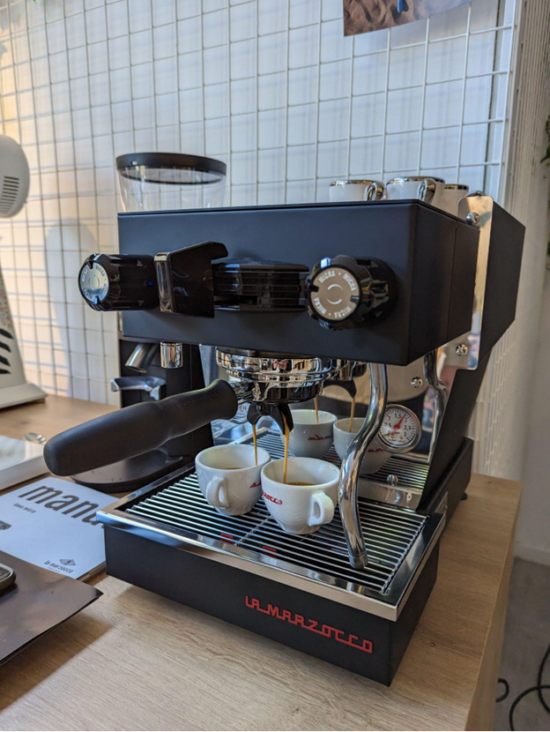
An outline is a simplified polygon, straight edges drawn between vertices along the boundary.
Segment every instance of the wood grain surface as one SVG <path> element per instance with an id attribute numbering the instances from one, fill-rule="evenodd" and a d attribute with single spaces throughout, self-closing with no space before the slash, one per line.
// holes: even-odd
<path id="1" fill-rule="evenodd" d="M 521 489 L 519 483 L 474 475 L 468 490 L 469 499 L 461 503 L 442 538 L 438 580 L 392 686 L 387 688 L 226 623 L 106 576 L 95 579 L 104 594 L 96 603 L 37 642 L 0 669 L 0 730 L 238 730 L 432 730 L 491 729 L 506 603 L 512 545 Z M 48 436 L 107 411 L 103 405 L 49 396 L 46 403 L 1 412 L 0 433 L 18 437 L 28 430 Z"/>

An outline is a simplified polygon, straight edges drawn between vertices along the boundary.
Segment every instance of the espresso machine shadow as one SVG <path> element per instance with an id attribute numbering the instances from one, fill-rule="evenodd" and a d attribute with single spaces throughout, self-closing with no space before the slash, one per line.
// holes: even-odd
<path id="1" fill-rule="evenodd" d="M 78 275 L 81 292 L 92 308 L 122 313 L 122 350 L 138 346 L 167 373 L 184 369 L 182 392 L 156 400 L 144 389 L 145 400 L 56 436 L 45 446 L 46 463 L 56 475 L 77 475 L 173 445 L 187 463 L 98 513 L 105 528 L 107 573 L 380 682 L 390 684 L 436 580 L 439 538 L 471 478 L 472 442 L 465 435 L 493 346 L 514 320 L 522 251 L 523 227 L 489 197 L 478 193 L 462 199 L 457 217 L 417 200 L 297 205 L 125 214 L 119 216 L 120 255 L 91 255 Z M 311 535 L 288 535 L 272 520 L 261 500 L 249 514 L 233 517 L 218 514 L 204 499 L 198 487 L 192 458 L 211 441 L 208 425 L 215 419 L 231 419 L 243 403 L 252 421 L 265 414 L 293 421 L 289 407 L 313 399 L 328 383 L 348 385 L 361 370 L 369 374 L 370 392 L 365 419 L 341 463 L 338 510 L 333 521 Z M 383 427 L 390 414 L 411 412 L 406 407 L 388 403 L 387 366 L 404 367 L 421 358 L 423 369 L 414 382 L 425 389 L 424 451 L 413 440 L 405 449 L 392 445 Z M 362 460 L 375 437 L 392 453 L 386 464 L 372 475 L 361 475 Z M 227 377 L 205 385 L 199 359 L 199 345 L 216 347 L 217 363 Z M 279 433 L 263 428 L 258 443 L 277 458 L 283 449 Z M 326 459 L 340 462 L 333 452 Z"/>

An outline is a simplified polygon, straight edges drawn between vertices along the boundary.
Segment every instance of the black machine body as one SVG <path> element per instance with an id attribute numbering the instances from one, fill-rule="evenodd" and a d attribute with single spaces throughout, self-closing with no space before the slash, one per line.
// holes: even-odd
<path id="1" fill-rule="evenodd" d="M 465 437 L 492 348 L 514 319 L 522 251 L 523 227 L 488 197 L 479 197 L 491 216 L 458 218 L 419 201 L 383 201 L 137 213 L 119 215 L 120 257 L 100 261 L 97 254 L 81 275 L 81 293 L 96 310 L 121 310 L 122 328 L 120 347 L 123 378 L 143 380 L 136 390 L 121 381 L 123 400 L 130 408 L 51 439 L 46 448 L 46 462 L 66 475 L 82 464 L 95 473 L 90 447 L 109 440 L 102 457 L 144 460 L 159 449 L 170 460 L 147 475 L 140 485 L 162 476 L 98 515 L 105 524 L 108 573 L 383 683 L 390 684 L 436 579 L 439 536 L 463 495 L 470 477 L 473 443 Z M 423 359 L 424 373 L 417 381 L 432 390 L 435 415 L 426 432 L 426 452 L 393 457 L 376 474 L 358 477 L 349 449 L 340 474 L 340 511 L 329 531 L 292 539 L 276 526 L 259 502 L 247 517 L 222 517 L 203 501 L 192 466 L 196 453 L 212 443 L 209 422 L 234 415 L 239 403 L 247 402 L 250 423 L 269 413 L 281 424 L 289 403 L 306 400 L 330 384 L 343 387 L 351 398 L 357 396 L 353 379 L 366 372 L 372 389 L 362 414 L 375 415 L 377 388 L 387 388 L 384 366 L 403 368 Z M 369 566 L 354 563 L 346 520 L 346 475 L 354 475 L 354 516 L 374 558 Z M 198 345 L 218 347 L 218 362 L 232 378 L 231 384 L 203 376 Z M 450 391 L 438 380 L 437 359 L 450 342 L 461 365 L 453 367 Z M 275 456 L 281 448 L 280 436 L 265 434 L 261 444 Z M 404 536 L 399 552 L 384 553 L 392 535 Z M 381 421 L 386 404 L 386 392 L 379 400 Z M 172 355 L 159 360 L 159 345 Z M 132 439 L 125 445 L 123 427 Z"/>

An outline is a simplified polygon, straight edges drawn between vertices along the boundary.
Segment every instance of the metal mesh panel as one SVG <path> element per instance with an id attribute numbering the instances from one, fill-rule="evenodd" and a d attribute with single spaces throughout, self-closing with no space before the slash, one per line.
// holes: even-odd
<path id="1" fill-rule="evenodd" d="M 0 131 L 22 142 L 32 170 L 29 202 L 16 218 L 0 224 L 0 258 L 29 379 L 51 392 L 117 403 L 119 398 L 108 391 L 108 380 L 117 374 L 116 317 L 100 315 L 82 306 L 75 277 L 82 259 L 93 251 L 117 251 L 115 155 L 135 150 L 173 150 L 219 157 L 229 164 L 228 202 L 232 205 L 326 200 L 329 181 L 338 177 L 360 176 L 386 180 L 398 174 L 432 173 L 503 199 L 511 98 L 509 92 L 516 37 L 515 0 L 479 0 L 423 21 L 379 32 L 343 38 L 341 0 L 246 0 L 242 2 L 223 0 L 67 0 L 55 2 L 0 1 Z M 497 377 L 489 374 L 479 424 L 481 442 L 498 444 L 499 422 L 515 378 L 511 368 L 517 365 L 517 336 L 510 335 L 499 348 L 507 385 L 500 399 Z M 519 303 L 517 335 L 525 325 L 535 293 Z M 540 292 L 539 277 L 525 286 Z M 481 462 L 494 469 L 497 457 Z"/>

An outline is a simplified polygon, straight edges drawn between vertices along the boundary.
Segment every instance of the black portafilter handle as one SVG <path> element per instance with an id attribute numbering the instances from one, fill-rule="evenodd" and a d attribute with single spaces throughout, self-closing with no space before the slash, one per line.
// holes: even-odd
<path id="1" fill-rule="evenodd" d="M 216 419 L 231 419 L 237 411 L 238 400 L 234 390 L 227 381 L 217 380 L 206 388 L 175 395 L 156 402 L 152 401 L 129 406 L 90 421 L 59 434 L 47 441 L 44 451 L 45 462 L 52 473 L 61 476 L 69 476 L 95 469 L 142 454 L 159 447 L 171 439 L 188 433 L 206 425 Z"/>

